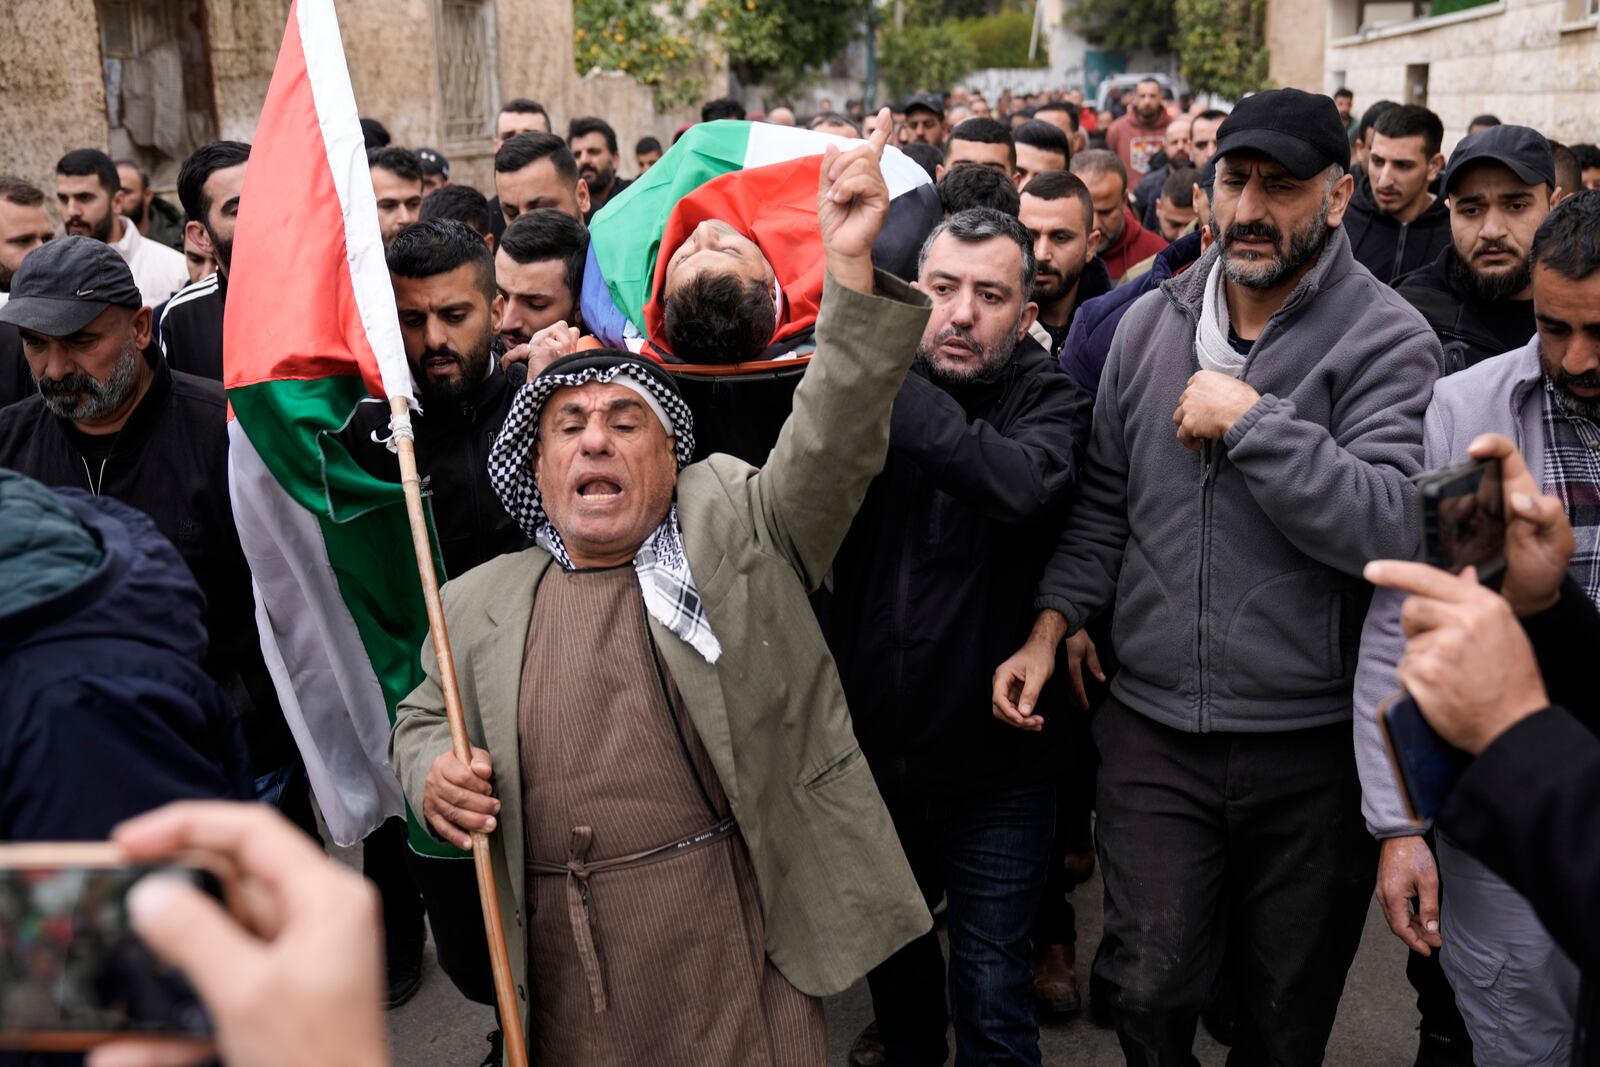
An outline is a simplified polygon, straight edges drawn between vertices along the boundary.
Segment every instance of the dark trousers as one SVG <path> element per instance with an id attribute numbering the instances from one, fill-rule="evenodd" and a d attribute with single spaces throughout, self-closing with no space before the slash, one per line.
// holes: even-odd
<path id="1" fill-rule="evenodd" d="M 1101 759 L 1096 834 L 1105 887 L 1106 947 L 1097 962 L 1096 978 L 1104 979 L 1128 1065 L 1193 1065 L 1192 1045 L 1198 1014 L 1207 1006 L 1226 960 L 1240 1012 L 1229 1067 L 1320 1065 L 1350 963 L 1357 951 L 1375 881 L 1377 846 L 1365 829 L 1348 723 L 1275 734 L 1189 734 L 1158 724 L 1111 698 L 1093 722 Z"/>
<path id="2" fill-rule="evenodd" d="M 937 934 L 930 932 L 900 950 L 867 976 L 880 1033 L 892 1067 L 926 1067 L 947 1062 L 946 1030 L 953 1014 L 959 1065 L 1040 1065 L 1041 1059 L 1032 995 L 1033 969 L 1031 937 L 1054 829 L 1055 788 L 1047 781 L 1000 793 L 957 798 L 888 799 L 888 806 L 907 858 L 930 908 L 944 895 L 947 905 L 949 1010 L 945 1001 L 946 968 Z"/>

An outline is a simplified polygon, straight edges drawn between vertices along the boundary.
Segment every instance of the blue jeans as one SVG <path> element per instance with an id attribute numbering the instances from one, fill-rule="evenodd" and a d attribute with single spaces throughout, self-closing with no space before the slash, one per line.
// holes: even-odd
<path id="1" fill-rule="evenodd" d="M 937 934 L 930 932 L 897 952 L 867 976 L 878 1024 L 891 1067 L 929 1067 L 947 1062 L 946 1029 L 953 1015 L 959 1067 L 1005 1064 L 1037 1067 L 1041 1062 L 1033 998 L 1032 929 L 1040 902 L 1054 831 L 1056 803 L 1054 782 L 1046 781 L 1004 792 L 950 798 L 886 799 L 904 850 L 930 909 L 943 895 L 947 901 L 949 1010 L 945 1003 L 945 964 Z"/>

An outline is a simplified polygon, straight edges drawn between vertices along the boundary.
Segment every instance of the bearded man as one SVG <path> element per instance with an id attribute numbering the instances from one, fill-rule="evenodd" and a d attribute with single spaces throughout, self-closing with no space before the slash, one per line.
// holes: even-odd
<path id="1" fill-rule="evenodd" d="M 880 164 L 888 123 L 872 141 L 844 155 L 831 147 L 820 164 L 817 208 L 828 270 L 812 359 L 771 457 L 760 470 L 721 454 L 692 465 L 694 420 L 669 374 L 652 361 L 601 348 L 555 361 L 519 392 L 489 461 L 496 492 L 537 546 L 493 561 L 448 584 L 443 596 L 473 751 L 470 767 L 454 758 L 432 644 L 423 650 L 426 681 L 400 704 L 390 754 L 408 798 L 439 838 L 462 846 L 472 830 L 488 830 L 518 1002 L 540 1062 L 570 1064 L 824 1064 L 827 1052 L 820 997 L 844 989 L 932 924 L 851 727 L 843 693 L 807 599 L 825 575 L 888 445 L 890 411 L 928 317 L 926 302 L 890 275 L 872 270 L 871 249 L 890 207 Z"/>
<path id="2" fill-rule="evenodd" d="M 240 714 L 257 778 L 279 771 L 298 760 L 261 653 L 249 570 L 240 547 L 229 498 L 225 401 L 220 383 L 171 370 L 151 341 L 151 310 L 143 302 L 132 271 L 112 246 L 76 234 L 49 242 L 28 254 L 11 282 L 11 298 L 0 310 L 0 321 L 16 325 L 38 394 L 0 410 L 0 463 L 52 487 L 72 487 L 115 498 L 147 514 L 177 549 L 205 596 L 208 645 L 203 667 L 226 688 Z M 315 825 L 308 809 L 297 813 L 303 826 Z"/>
<path id="3" fill-rule="evenodd" d="M 1091 726 L 1103 761 L 1098 782 L 1096 839 L 1106 890 L 1106 944 L 1097 965 L 1129 1064 L 1189 1064 L 1196 1021 L 1227 963 L 1240 1005 L 1234 1055 L 1245 1062 L 1320 1063 L 1349 965 L 1359 944 L 1374 881 L 1376 849 L 1363 823 L 1350 734 L 1357 639 L 1370 591 L 1361 570 L 1373 558 L 1411 558 L 1421 536 L 1409 477 L 1422 466 L 1422 417 L 1441 356 L 1438 341 L 1421 316 L 1353 259 L 1341 222 L 1352 191 L 1345 134 L 1331 99 L 1284 88 L 1243 100 L 1221 127 L 1208 223 L 1219 242 L 1190 269 L 1139 300 L 1120 323 L 1101 381 L 1085 475 L 1039 590 L 1034 634 L 995 675 L 994 713 L 1020 728 L 1061 726 L 1040 713 L 1039 691 L 1069 633 L 1069 667 L 1076 679 L 1089 647 L 1082 626 L 1114 603 L 1113 642 L 1122 666 Z"/>
<path id="4" fill-rule="evenodd" d="M 1039 307 L 1030 298 L 1040 271 L 1032 235 L 1016 218 L 989 207 L 956 213 L 934 230 L 921 251 L 918 286 L 934 303 L 913 368 L 894 405 L 888 456 L 835 563 L 829 631 L 855 728 L 929 907 L 946 898 L 950 947 L 948 975 L 937 936 L 929 932 L 868 975 L 887 1063 L 945 1063 L 947 1027 L 954 1016 L 958 1062 L 1040 1063 L 1031 936 L 1046 877 L 1056 813 L 1056 779 L 1065 768 L 1073 735 L 1061 725 L 1044 733 L 1019 733 L 985 715 L 992 671 L 1028 633 L 1031 599 L 1077 481 L 1090 424 L 1089 398 L 1028 333 Z M 1065 709 L 1065 687 L 1057 685 L 1046 698 Z"/>

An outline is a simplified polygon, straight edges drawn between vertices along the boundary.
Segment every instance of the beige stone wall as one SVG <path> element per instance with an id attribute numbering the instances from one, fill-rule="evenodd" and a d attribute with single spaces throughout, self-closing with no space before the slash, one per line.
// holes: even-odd
<path id="1" fill-rule="evenodd" d="M 19 176 L 43 188 L 52 205 L 54 164 L 65 152 L 78 147 L 109 148 L 97 18 L 93 0 L 0 0 L 0 172 Z"/>
<path id="2" fill-rule="evenodd" d="M 1565 0 L 1505 0 L 1475 17 L 1423 21 L 1407 32 L 1397 27 L 1359 42 L 1346 38 L 1329 41 L 1326 69 L 1345 71 L 1345 83 L 1355 93 L 1358 110 L 1382 98 L 1401 99 L 1407 64 L 1429 64 L 1428 106 L 1440 115 L 1446 128 L 1446 153 L 1464 133 L 1473 115 L 1490 111 L 1506 122 L 1529 125 L 1567 143 L 1600 139 L 1600 31 L 1592 25 L 1564 33 Z"/>
<path id="3" fill-rule="evenodd" d="M 576 82 L 573 109 L 568 117 L 595 115 L 605 118 L 616 130 L 620 157 L 618 170 L 622 176 L 630 178 L 638 173 L 633 149 L 641 137 L 654 135 L 665 148 L 671 145 L 674 133 L 681 125 L 699 120 L 698 104 L 659 112 L 654 105 L 652 90 L 621 73 L 592 71 Z"/>
<path id="4" fill-rule="evenodd" d="M 1297 88 L 1311 92 L 1325 92 L 1324 56 L 1328 18 L 1328 0 L 1269 0 L 1265 27 L 1269 56 L 1269 77 L 1275 86 Z"/>

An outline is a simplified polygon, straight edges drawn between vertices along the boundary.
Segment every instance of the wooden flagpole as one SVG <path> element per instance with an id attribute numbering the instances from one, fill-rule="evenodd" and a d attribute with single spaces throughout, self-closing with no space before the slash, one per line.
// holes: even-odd
<path id="1" fill-rule="evenodd" d="M 450 731 L 453 752 L 462 763 L 470 765 L 471 751 L 433 558 L 430 536 L 422 503 L 408 400 L 404 397 L 391 398 L 391 430 L 400 465 L 402 483 Z M 505 1067 L 527 1067 L 528 1061 L 515 980 L 512 975 L 491 860 L 489 833 L 480 830 L 472 832 L 472 850 L 502 1029 Z M 520 803 L 520 798 L 509 798 L 508 803 Z M 515 752 L 509 758 L 521 758 Z"/>

